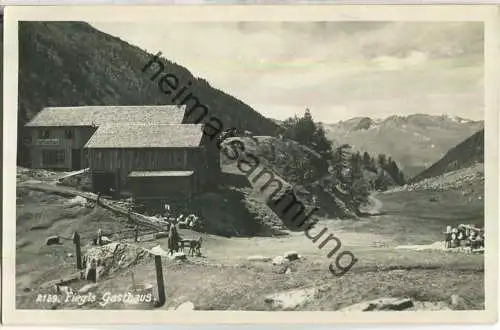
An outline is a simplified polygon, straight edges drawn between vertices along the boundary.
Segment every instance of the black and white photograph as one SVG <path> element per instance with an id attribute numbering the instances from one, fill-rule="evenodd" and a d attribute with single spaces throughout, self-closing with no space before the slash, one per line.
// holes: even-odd
<path id="1" fill-rule="evenodd" d="M 5 79 L 4 110 L 12 114 L 4 118 L 4 177 L 9 177 L 4 188 L 4 257 L 9 249 L 9 264 L 4 264 L 4 307 L 8 299 L 14 311 L 57 313 L 61 311 L 137 311 L 173 312 L 221 311 L 290 312 L 339 312 L 346 318 L 360 312 L 382 312 L 389 321 L 402 313 L 415 322 L 425 322 L 425 312 L 494 311 L 495 292 L 489 292 L 484 269 L 495 279 L 498 232 L 498 149 L 498 109 L 488 104 L 489 67 L 491 20 L 471 6 L 471 20 L 448 17 L 443 7 L 443 19 L 399 19 L 396 11 L 385 19 L 337 19 L 298 19 L 301 10 L 310 17 L 306 8 L 267 18 L 237 15 L 223 19 L 180 19 L 190 11 L 148 19 L 108 8 L 94 19 L 84 10 L 59 17 L 45 9 L 37 20 L 37 8 L 19 10 L 4 28 Z M 425 18 L 425 12 L 416 10 L 417 16 Z"/>

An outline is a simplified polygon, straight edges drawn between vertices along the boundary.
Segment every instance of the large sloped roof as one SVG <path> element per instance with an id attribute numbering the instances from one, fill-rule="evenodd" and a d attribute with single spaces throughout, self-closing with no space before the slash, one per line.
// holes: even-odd
<path id="1" fill-rule="evenodd" d="M 169 105 L 151 105 L 149 106 L 91 106 L 69 107 L 47 107 L 43 109 L 25 126 L 30 127 L 70 126 L 98 126 L 109 123 L 134 123 L 157 124 L 181 124 L 183 120 L 186 108 L 185 106 Z"/>
<path id="2" fill-rule="evenodd" d="M 87 143 L 84 148 L 179 148 L 196 147 L 200 146 L 203 135 L 203 124 L 155 124 L 151 125 L 147 124 L 105 124 L 100 126 Z"/>

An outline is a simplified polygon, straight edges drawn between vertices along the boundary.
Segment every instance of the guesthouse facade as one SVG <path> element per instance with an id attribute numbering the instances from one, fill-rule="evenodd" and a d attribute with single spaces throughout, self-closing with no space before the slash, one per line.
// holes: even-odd
<path id="1" fill-rule="evenodd" d="M 115 191 L 131 191 L 133 195 L 141 199 L 157 198 L 159 196 L 170 199 L 188 197 L 211 184 L 215 184 L 219 169 L 218 160 L 211 157 L 208 152 L 206 137 L 203 133 L 203 124 L 195 124 L 149 125 L 143 124 L 108 124 L 100 127 L 85 146 L 89 154 L 89 164 L 93 177 L 94 190 L 105 192 L 111 188 Z"/>
<path id="2" fill-rule="evenodd" d="M 120 194 L 127 191 L 137 199 L 188 199 L 198 192 L 217 183 L 220 170 L 219 152 L 214 143 L 203 133 L 204 125 L 187 123 L 185 106 L 168 105 L 170 106 L 108 106 L 45 108 L 26 125 L 31 137 L 30 150 L 33 168 L 61 170 L 76 170 L 88 168 L 92 181 L 92 190 L 96 192 Z"/>
<path id="3" fill-rule="evenodd" d="M 31 168 L 40 169 L 63 170 L 77 170 L 89 167 L 88 158 L 84 147 L 100 125 L 108 123 L 150 123 L 179 124 L 183 123 L 186 110 L 185 106 L 169 105 L 165 106 L 90 106 L 68 107 L 48 107 L 43 109 L 30 121 L 25 125 L 29 138 L 27 142 L 30 152 Z"/>

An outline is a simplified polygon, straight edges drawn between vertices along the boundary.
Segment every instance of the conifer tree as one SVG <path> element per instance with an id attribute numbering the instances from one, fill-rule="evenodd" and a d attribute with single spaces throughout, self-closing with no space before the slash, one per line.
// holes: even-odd
<path id="1" fill-rule="evenodd" d="M 369 154 L 367 153 L 369 152 L 364 152 L 363 155 L 363 163 L 365 167 L 365 168 L 369 169 L 371 165 L 371 158 Z"/>
<path id="2" fill-rule="evenodd" d="M 385 154 L 379 154 L 378 157 L 378 163 L 383 169 L 386 165 L 386 158 Z"/>
<path id="3" fill-rule="evenodd" d="M 363 171 L 363 159 L 359 153 L 354 153 L 351 158 L 349 170 L 350 178 L 348 186 L 348 190 L 350 195 L 350 203 L 352 209 L 359 213 L 359 207 L 364 203 L 368 202 L 369 190 L 369 186 L 364 178 Z"/>

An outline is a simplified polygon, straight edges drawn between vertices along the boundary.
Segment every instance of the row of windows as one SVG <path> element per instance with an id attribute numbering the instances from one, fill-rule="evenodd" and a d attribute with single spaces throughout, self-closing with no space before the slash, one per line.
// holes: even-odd
<path id="1" fill-rule="evenodd" d="M 40 138 L 43 139 L 47 139 L 51 138 L 50 130 L 46 129 L 45 129 L 40 132 Z M 72 139 L 73 137 L 73 131 L 70 129 L 66 129 L 65 132 L 65 138 L 68 139 Z"/>
<path id="2" fill-rule="evenodd" d="M 66 154 L 65 154 L 64 150 L 42 150 L 42 164 L 48 166 L 61 165 L 65 163 L 65 158 Z"/>

